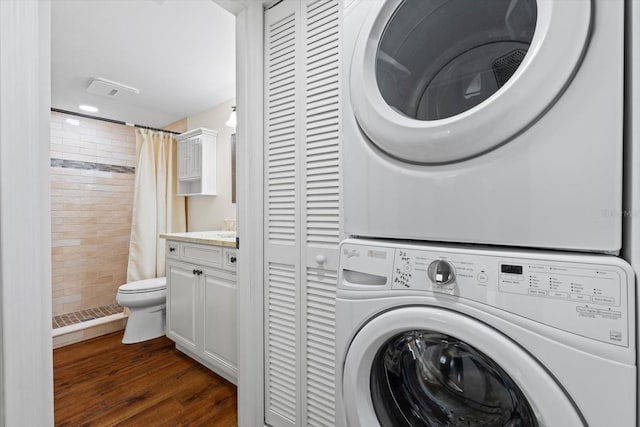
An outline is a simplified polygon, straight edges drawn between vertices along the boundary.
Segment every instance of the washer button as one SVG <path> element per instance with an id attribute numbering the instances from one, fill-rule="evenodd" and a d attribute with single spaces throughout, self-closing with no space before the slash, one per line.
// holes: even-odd
<path id="1" fill-rule="evenodd" d="M 486 273 L 479 273 L 477 276 L 477 280 L 481 283 L 485 283 L 488 281 L 488 277 Z"/>

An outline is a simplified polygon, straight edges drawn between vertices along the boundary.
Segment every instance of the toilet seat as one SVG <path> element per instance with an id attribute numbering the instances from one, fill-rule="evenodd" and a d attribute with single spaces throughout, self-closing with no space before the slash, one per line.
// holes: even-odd
<path id="1" fill-rule="evenodd" d="M 166 277 L 162 277 L 158 278 L 154 278 L 136 281 L 122 285 L 118 288 L 118 293 L 125 294 L 134 294 L 154 292 L 162 291 L 166 290 Z"/>

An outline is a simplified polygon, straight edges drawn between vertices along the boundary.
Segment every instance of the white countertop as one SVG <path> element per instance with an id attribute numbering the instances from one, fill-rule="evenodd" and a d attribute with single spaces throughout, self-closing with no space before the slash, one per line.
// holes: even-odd
<path id="1" fill-rule="evenodd" d="M 236 248 L 236 231 L 228 231 L 220 230 L 218 231 L 206 231 L 194 232 L 172 233 L 161 233 L 158 237 L 169 240 L 195 243 Z"/>

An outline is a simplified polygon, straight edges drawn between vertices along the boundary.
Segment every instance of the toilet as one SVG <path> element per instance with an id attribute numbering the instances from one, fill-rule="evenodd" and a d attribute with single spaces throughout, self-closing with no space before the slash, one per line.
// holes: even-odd
<path id="1" fill-rule="evenodd" d="M 160 337 L 165 334 L 166 288 L 166 277 L 152 278 L 128 283 L 120 286 L 117 293 L 116 300 L 118 304 L 129 309 L 130 312 L 122 341 L 123 344 L 129 344 L 136 343 Z"/>

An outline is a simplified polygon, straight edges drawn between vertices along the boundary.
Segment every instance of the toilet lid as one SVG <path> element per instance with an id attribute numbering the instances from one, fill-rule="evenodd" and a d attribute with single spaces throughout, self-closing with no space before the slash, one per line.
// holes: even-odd
<path id="1" fill-rule="evenodd" d="M 124 293 L 138 293 L 145 292 L 158 291 L 166 289 L 166 277 L 158 277 L 160 278 L 155 278 L 136 281 L 119 286 L 119 292 Z"/>

